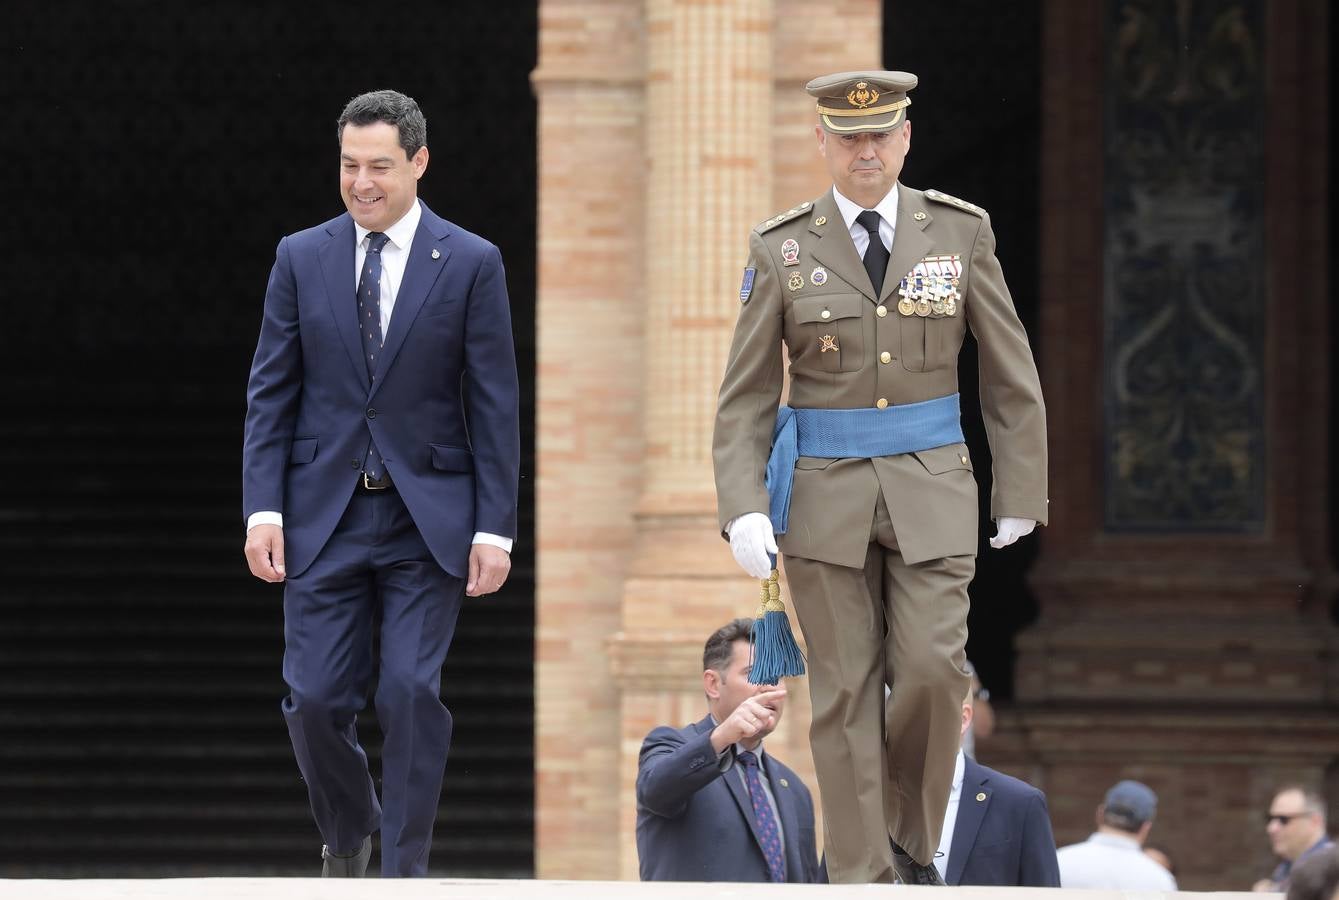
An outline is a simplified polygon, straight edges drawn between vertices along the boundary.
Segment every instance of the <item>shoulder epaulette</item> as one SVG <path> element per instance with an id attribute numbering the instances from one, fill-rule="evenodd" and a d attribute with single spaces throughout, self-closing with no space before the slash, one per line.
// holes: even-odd
<path id="1" fill-rule="evenodd" d="M 773 217 L 768 219 L 756 226 L 754 230 L 759 234 L 763 233 L 812 209 L 813 203 L 806 201 Z"/>
<path id="2" fill-rule="evenodd" d="M 987 214 L 985 210 L 973 204 L 961 199 L 933 189 L 924 191 L 924 196 L 928 199 L 954 206 L 961 209 L 983 217 Z"/>

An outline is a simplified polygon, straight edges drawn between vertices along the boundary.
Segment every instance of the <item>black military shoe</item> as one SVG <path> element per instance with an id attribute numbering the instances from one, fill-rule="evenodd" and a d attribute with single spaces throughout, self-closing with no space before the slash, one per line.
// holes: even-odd
<path id="1" fill-rule="evenodd" d="M 921 865 L 894 842 L 892 846 L 893 854 L 894 868 L 900 882 L 909 885 L 925 885 L 946 886 L 935 865 Z"/>
<path id="2" fill-rule="evenodd" d="M 335 854 L 329 850 L 329 846 L 323 845 L 322 850 L 323 865 L 321 877 L 353 877 L 358 878 L 365 877 L 371 854 L 371 840 L 369 835 L 364 840 L 359 850 L 353 854 L 345 856 Z"/>

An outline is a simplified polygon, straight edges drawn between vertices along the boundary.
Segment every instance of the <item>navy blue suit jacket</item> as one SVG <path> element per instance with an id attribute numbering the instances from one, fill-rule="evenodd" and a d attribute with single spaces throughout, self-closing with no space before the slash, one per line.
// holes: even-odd
<path id="1" fill-rule="evenodd" d="M 969 757 L 965 759 L 964 776 L 945 880 L 950 885 L 976 885 L 1060 887 L 1056 849 L 1044 793 L 1033 786 L 979 764 Z"/>
<path id="2" fill-rule="evenodd" d="M 722 773 L 710 741 L 713 723 L 709 717 L 682 729 L 658 727 L 647 736 L 641 750 L 636 790 L 637 808 L 636 840 L 642 881 L 676 881 L 766 882 L 770 880 L 750 798 L 733 765 Z M 814 829 L 814 809 L 810 792 L 795 773 L 766 752 L 761 757 L 777 807 L 783 833 L 788 882 L 812 883 L 820 880 Z"/>
<path id="3" fill-rule="evenodd" d="M 434 214 L 419 200 L 422 211 L 373 382 L 368 377 L 356 319 L 355 227 L 348 213 L 280 240 L 266 293 L 262 326 L 250 376 L 244 443 L 244 517 L 265 509 L 283 513 L 287 574 L 298 576 L 310 565 L 334 531 L 352 495 L 370 434 L 374 437 L 386 467 L 433 556 L 447 573 L 464 578 L 474 532 L 515 537 L 519 458 L 518 384 L 504 271 L 496 246 Z"/>

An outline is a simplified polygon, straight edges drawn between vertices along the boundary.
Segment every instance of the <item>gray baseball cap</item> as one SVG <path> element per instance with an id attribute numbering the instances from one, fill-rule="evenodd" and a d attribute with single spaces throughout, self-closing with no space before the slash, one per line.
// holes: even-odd
<path id="1" fill-rule="evenodd" d="M 1135 829 L 1154 818 L 1157 806 L 1157 797 L 1154 791 L 1143 783 L 1133 780 L 1122 780 L 1112 787 L 1105 796 L 1104 805 L 1105 815 L 1128 825 L 1131 829 Z"/>

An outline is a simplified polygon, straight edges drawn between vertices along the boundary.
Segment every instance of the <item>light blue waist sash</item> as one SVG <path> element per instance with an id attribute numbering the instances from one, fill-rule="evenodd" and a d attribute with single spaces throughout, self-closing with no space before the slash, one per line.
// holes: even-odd
<path id="1" fill-rule="evenodd" d="M 785 405 L 779 408 L 765 480 L 769 498 L 769 513 L 775 535 L 786 533 L 795 464 L 800 456 L 827 458 L 871 458 L 919 451 L 963 442 L 960 420 L 959 393 L 926 401 L 884 408 L 834 409 L 796 409 Z"/>

